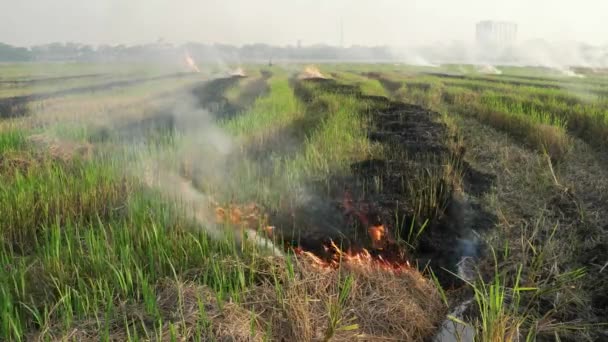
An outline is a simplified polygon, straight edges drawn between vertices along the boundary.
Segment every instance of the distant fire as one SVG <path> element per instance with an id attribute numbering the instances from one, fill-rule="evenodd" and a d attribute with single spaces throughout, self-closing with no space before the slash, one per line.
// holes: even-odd
<path id="1" fill-rule="evenodd" d="M 191 57 L 189 53 L 186 53 L 185 56 L 185 61 L 188 66 L 191 70 L 195 72 L 200 73 L 200 69 L 199 68 L 192 57 Z"/>
<path id="2" fill-rule="evenodd" d="M 315 66 L 307 66 L 299 76 L 300 79 L 310 79 L 317 78 L 326 79 L 327 77 L 321 73 L 319 69 Z"/>

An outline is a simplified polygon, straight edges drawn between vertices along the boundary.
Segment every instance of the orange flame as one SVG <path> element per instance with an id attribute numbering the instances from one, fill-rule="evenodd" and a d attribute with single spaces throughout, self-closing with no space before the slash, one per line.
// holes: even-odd
<path id="1" fill-rule="evenodd" d="M 299 256 L 308 259 L 314 265 L 322 269 L 335 269 L 341 266 L 360 269 L 379 269 L 396 273 L 403 272 L 411 268 L 409 261 L 391 261 L 380 255 L 373 255 L 367 248 L 357 252 L 349 251 L 344 251 L 335 244 L 332 240 L 328 245 L 324 246 L 325 250 L 332 256 L 328 259 L 324 259 L 311 252 L 306 251 L 299 247 L 294 248 L 294 252 Z"/>
<path id="2" fill-rule="evenodd" d="M 251 204 L 240 206 L 232 204 L 225 208 L 216 204 L 215 208 L 216 224 L 228 224 L 242 227 L 254 230 L 261 228 L 268 236 L 271 236 L 274 231 L 274 226 L 268 225 L 269 218 L 267 214 L 262 214 L 260 209 L 256 204 L 252 203 Z"/>
<path id="3" fill-rule="evenodd" d="M 368 225 L 368 233 L 372 244 L 370 250 L 363 248 L 344 250 L 333 241 L 322 243 L 320 252 L 316 253 L 305 249 L 300 246 L 286 246 L 294 251 L 296 255 L 320 269 L 334 269 L 343 266 L 365 270 L 379 270 L 399 273 L 411 268 L 409 262 L 405 258 L 400 247 L 387 236 L 387 229 L 383 224 Z M 230 204 L 224 207 L 214 202 L 216 220 L 217 224 L 228 224 L 254 230 L 260 230 L 271 238 L 275 232 L 275 227 L 269 224 L 269 217 L 254 203 L 243 205 Z M 369 220 L 366 215 L 370 208 L 360 203 L 355 203 L 348 192 L 343 200 L 345 215 L 353 215 L 359 219 L 361 223 L 368 224 Z"/>

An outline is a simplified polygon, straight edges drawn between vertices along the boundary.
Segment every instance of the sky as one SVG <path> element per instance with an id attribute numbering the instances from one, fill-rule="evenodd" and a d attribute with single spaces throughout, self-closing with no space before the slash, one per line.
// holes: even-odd
<path id="1" fill-rule="evenodd" d="M 608 44 L 608 0 L 342 0 L 0 0 L 0 42 L 21 46 L 28 46 L 53 42 L 78 42 L 96 45 L 103 44 L 135 44 L 155 42 L 159 39 L 177 44 L 189 41 L 240 45 L 252 43 L 265 43 L 277 45 L 295 45 L 299 39 L 305 45 L 321 43 L 336 45 L 340 44 L 340 22 L 344 23 L 344 45 L 380 45 L 403 46 L 442 42 L 474 40 L 475 23 L 481 20 L 495 20 L 512 21 L 519 25 L 518 40 L 541 38 L 553 41 L 579 41 L 594 44 Z"/>

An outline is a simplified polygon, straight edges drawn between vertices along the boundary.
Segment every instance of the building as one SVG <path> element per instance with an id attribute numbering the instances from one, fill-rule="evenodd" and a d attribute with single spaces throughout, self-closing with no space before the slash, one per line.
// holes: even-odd
<path id="1" fill-rule="evenodd" d="M 482 21 L 476 24 L 476 37 L 477 43 L 483 46 L 494 46 L 496 47 L 507 46 L 515 43 L 517 36 L 517 24 L 508 22 L 486 21 Z"/>

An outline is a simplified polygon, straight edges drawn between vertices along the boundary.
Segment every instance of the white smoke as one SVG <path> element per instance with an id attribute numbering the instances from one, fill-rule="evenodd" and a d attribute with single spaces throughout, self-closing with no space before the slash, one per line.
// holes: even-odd
<path id="1" fill-rule="evenodd" d="M 169 202 L 178 203 L 180 209 L 183 213 L 197 222 L 200 228 L 205 230 L 209 236 L 215 239 L 221 239 L 232 235 L 239 243 L 250 243 L 271 251 L 276 255 L 283 254 L 271 241 L 249 228 L 226 225 L 216 222 L 215 211 L 217 203 L 213 195 L 204 193 L 194 185 L 192 180 L 179 174 L 174 163 L 178 161 L 197 165 L 202 177 L 220 186 L 231 180 L 226 179 L 226 162 L 233 150 L 234 144 L 231 136 L 215 124 L 213 116 L 206 110 L 197 107 L 195 99 L 185 96 L 176 101 L 173 113 L 175 128 L 180 132 L 179 145 L 176 149 L 157 155 L 150 155 L 139 161 L 143 167 L 143 172 L 136 168 L 133 175 L 141 179 L 146 186 L 158 192 Z"/>
<path id="2" fill-rule="evenodd" d="M 527 66 L 534 66 L 552 68 L 566 76 L 577 76 L 571 71 L 571 67 L 608 68 L 608 46 L 592 46 L 574 42 L 563 42 L 557 43 L 540 40 L 531 40 L 507 46 L 498 46 L 484 47 L 474 43 L 458 42 L 446 43 L 439 43 L 430 45 L 395 49 L 395 58 L 402 58 L 416 65 L 461 64 L 472 64 L 481 66 L 492 65 Z"/>
<path id="3" fill-rule="evenodd" d="M 476 71 L 482 74 L 489 74 L 498 75 L 502 74 L 502 71 L 495 67 L 496 66 L 488 65 L 477 65 L 476 67 Z"/>

